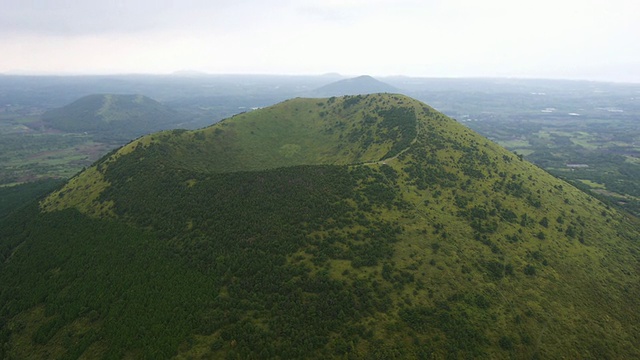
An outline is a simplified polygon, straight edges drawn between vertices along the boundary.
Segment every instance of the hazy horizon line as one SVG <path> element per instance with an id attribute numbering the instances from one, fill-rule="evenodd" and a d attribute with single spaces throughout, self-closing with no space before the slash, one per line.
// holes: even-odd
<path id="1" fill-rule="evenodd" d="M 243 72 L 210 72 L 198 70 L 178 70 L 170 72 L 83 72 L 45 72 L 22 70 L 11 70 L 4 72 L 0 72 L 0 76 L 48 77 L 88 77 L 133 76 L 186 77 L 229 76 L 252 76 L 295 77 L 333 77 L 347 79 L 363 76 L 370 76 L 374 78 L 396 78 L 419 79 L 476 79 L 480 80 L 485 79 L 537 80 L 591 82 L 625 84 L 640 84 L 640 81 L 626 80 L 600 79 L 581 77 L 560 77 L 521 75 L 451 75 L 447 76 L 443 75 L 418 75 L 396 74 L 387 75 L 369 74 L 345 74 L 337 72 L 311 73 L 297 73 Z"/>

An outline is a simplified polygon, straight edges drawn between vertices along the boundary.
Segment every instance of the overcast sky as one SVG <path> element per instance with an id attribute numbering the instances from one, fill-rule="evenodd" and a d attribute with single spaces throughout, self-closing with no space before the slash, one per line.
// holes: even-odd
<path id="1" fill-rule="evenodd" d="M 368 74 L 376 76 L 395 75 L 439 77 L 539 77 L 640 82 L 640 0 L 297 0 L 109 0 L 0 0 L 0 73 L 69 73 L 94 74 L 117 73 L 170 73 L 177 70 L 197 70 L 212 73 L 319 74 L 330 72 L 352 75 Z"/>

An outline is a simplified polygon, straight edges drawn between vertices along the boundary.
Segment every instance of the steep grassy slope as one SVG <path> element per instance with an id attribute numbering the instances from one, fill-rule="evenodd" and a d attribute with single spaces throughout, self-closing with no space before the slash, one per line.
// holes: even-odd
<path id="1" fill-rule="evenodd" d="M 87 132 L 107 138 L 114 138 L 120 140 L 128 140 L 146 134 L 174 126 L 183 121 L 184 117 L 175 111 L 150 98 L 140 95 L 95 94 L 83 97 L 61 108 L 51 110 L 42 115 L 43 120 L 53 127 L 68 132 Z"/>
<path id="2" fill-rule="evenodd" d="M 423 104 L 400 95 L 371 95 L 318 100 L 298 99 L 236 117 L 200 131 L 175 131 L 149 135 L 129 144 L 75 178 L 39 205 L 3 221 L 0 278 L 4 285 L 0 293 L 3 350 L 6 357 L 65 358 L 85 357 L 186 358 L 587 358 L 634 358 L 640 356 L 639 224 L 483 138 Z"/>

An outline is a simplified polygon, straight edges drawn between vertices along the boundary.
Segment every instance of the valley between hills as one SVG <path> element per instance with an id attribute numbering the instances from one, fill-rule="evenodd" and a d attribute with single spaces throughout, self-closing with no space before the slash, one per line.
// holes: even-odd
<path id="1" fill-rule="evenodd" d="M 79 358 L 278 359 L 308 358 L 375 359 L 457 359 L 640 358 L 640 227 L 635 217 L 606 204 L 501 147 L 420 101 L 399 94 L 371 94 L 323 98 L 297 98 L 234 116 L 199 130 L 168 130 L 142 136 L 108 154 L 37 201 L 2 219 L 0 230 L 0 337 L 2 358 L 75 359 Z"/>

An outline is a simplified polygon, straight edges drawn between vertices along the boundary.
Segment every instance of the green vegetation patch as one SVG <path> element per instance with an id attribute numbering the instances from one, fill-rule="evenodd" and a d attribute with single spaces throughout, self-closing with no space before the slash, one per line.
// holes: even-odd
<path id="1" fill-rule="evenodd" d="M 257 170 L 288 166 L 322 164 L 348 164 L 370 162 L 394 156 L 408 147 L 415 138 L 417 125 L 415 111 L 412 107 L 399 107 L 406 98 L 400 96 L 384 95 L 368 95 L 329 99 L 325 102 L 320 102 L 316 99 L 293 99 L 271 107 L 241 114 L 205 129 L 188 132 L 170 132 L 159 135 L 163 146 L 171 147 L 167 153 L 175 162 L 185 164 L 194 170 L 217 172 Z"/>
<path id="2" fill-rule="evenodd" d="M 12 186 L 0 187 L 0 218 L 5 217 L 13 211 L 32 202 L 36 199 L 42 197 L 63 184 L 63 181 L 55 179 L 46 179 L 30 183 Z"/>

